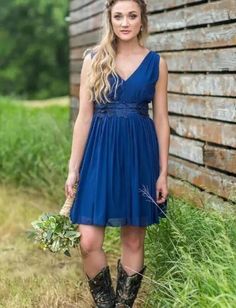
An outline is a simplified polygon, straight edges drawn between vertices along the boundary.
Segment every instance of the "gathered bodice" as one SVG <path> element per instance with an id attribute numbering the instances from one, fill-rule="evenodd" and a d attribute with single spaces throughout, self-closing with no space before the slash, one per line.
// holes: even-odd
<path id="1" fill-rule="evenodd" d="M 149 115 L 148 111 L 149 107 L 148 104 L 152 101 L 155 94 L 155 88 L 159 75 L 159 54 L 151 50 L 150 50 L 144 58 L 139 65 L 133 72 L 126 80 L 122 79 L 118 73 L 119 84 L 115 93 L 114 89 L 115 77 L 111 75 L 109 78 L 109 82 L 111 86 L 111 90 L 108 96 L 111 102 L 102 103 L 94 102 L 94 116 L 102 117 L 113 116 L 129 117 L 135 115 L 148 117 Z"/>

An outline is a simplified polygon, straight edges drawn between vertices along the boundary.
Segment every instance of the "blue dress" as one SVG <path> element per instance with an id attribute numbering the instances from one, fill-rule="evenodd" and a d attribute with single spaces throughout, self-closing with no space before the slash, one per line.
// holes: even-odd
<path id="1" fill-rule="evenodd" d="M 150 199 L 156 200 L 156 184 L 159 174 L 159 149 L 158 140 L 153 120 L 148 113 L 148 108 L 154 96 L 156 83 L 159 75 L 159 54 L 150 50 L 133 73 L 125 80 L 118 76 L 120 84 L 115 95 L 113 87 L 108 97 L 112 99 L 112 103 L 98 104 L 94 100 L 94 113 L 79 170 L 80 177 L 77 190 L 70 214 L 72 223 L 114 227 L 127 225 L 138 226 L 147 226 L 159 222 L 161 217 L 166 217 L 167 205 L 167 200 L 161 204 L 155 205 Z M 114 86 L 115 77 L 111 75 L 108 81 Z"/>

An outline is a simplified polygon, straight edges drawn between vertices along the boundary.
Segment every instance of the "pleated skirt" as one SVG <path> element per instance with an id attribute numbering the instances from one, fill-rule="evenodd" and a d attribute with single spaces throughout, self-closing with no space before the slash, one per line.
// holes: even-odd
<path id="1" fill-rule="evenodd" d="M 115 227 L 127 225 L 136 226 L 147 226 L 155 223 L 159 223 L 160 218 L 166 217 L 167 201 L 161 204 L 155 204 L 152 200 L 156 201 L 156 182 L 160 173 L 159 164 L 159 147 L 158 140 L 153 120 L 151 118 L 135 114 L 128 117 L 120 117 L 114 116 L 100 117 L 95 114 L 92 120 L 79 171 L 79 183 L 70 215 L 72 223 L 102 226 L 113 226 Z"/>

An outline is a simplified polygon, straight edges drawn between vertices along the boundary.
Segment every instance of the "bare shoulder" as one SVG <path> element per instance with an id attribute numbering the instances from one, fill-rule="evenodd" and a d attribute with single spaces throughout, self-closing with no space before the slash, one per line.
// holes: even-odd
<path id="1" fill-rule="evenodd" d="M 88 50 L 86 50 L 83 56 L 83 64 L 85 64 L 85 65 L 89 63 L 91 63 L 92 59 L 92 50 L 90 49 Z"/>
<path id="2" fill-rule="evenodd" d="M 94 55 L 95 55 L 99 48 L 99 45 L 95 45 L 95 46 L 88 48 L 83 52 L 83 56 L 84 60 L 88 61 L 87 60 L 88 58 L 92 59 Z"/>
<path id="3" fill-rule="evenodd" d="M 93 106 L 90 99 L 90 95 L 88 85 L 89 80 L 88 77 L 88 73 L 90 70 L 92 61 L 90 53 L 89 53 L 84 56 L 84 57 L 80 75 L 79 99 L 80 103 L 79 104 L 79 108 L 78 119 L 86 123 L 91 120 L 93 113 Z"/>
<path id="4" fill-rule="evenodd" d="M 88 72 L 91 67 L 92 59 L 91 52 L 87 52 L 83 57 L 83 59 L 81 71 L 81 77 L 83 77 L 84 79 L 85 75 L 84 77 L 85 72 Z"/>

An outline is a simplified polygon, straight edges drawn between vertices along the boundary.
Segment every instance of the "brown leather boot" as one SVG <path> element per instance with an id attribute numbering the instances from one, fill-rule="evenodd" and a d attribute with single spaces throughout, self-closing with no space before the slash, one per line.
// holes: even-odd
<path id="1" fill-rule="evenodd" d="M 140 273 L 135 273 L 130 276 L 127 273 L 124 269 L 121 263 L 120 259 L 118 259 L 117 266 L 117 276 L 116 297 L 116 303 L 115 307 L 118 308 L 128 308 L 132 307 L 137 296 L 139 288 L 140 288 L 142 279 L 143 278 L 142 273 L 143 275 L 146 269 L 146 268 L 145 264 L 144 267 L 138 272 Z"/>
<path id="2" fill-rule="evenodd" d="M 101 270 L 97 273 L 95 277 L 91 278 L 86 274 L 88 281 L 89 287 L 97 308 L 114 308 L 115 306 L 115 292 L 113 288 L 112 283 L 109 266 L 106 266 Z"/>

